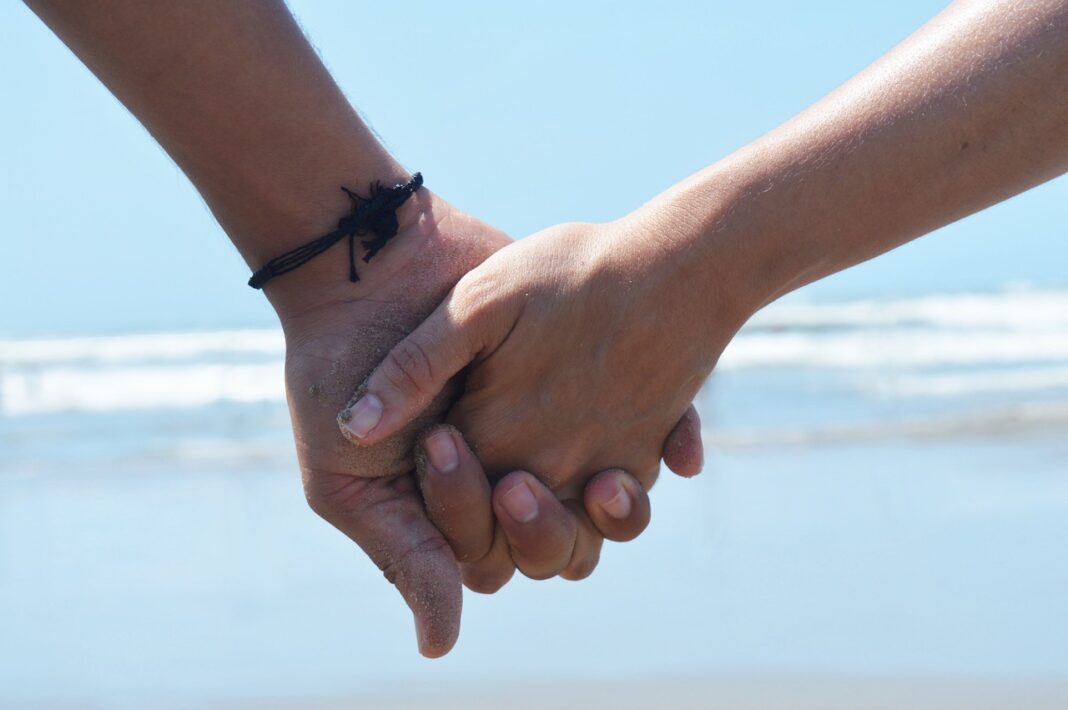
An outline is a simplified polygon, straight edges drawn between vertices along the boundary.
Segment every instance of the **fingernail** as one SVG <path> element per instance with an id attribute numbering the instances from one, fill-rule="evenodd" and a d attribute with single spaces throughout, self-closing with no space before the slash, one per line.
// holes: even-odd
<path id="1" fill-rule="evenodd" d="M 354 436 L 358 438 L 364 438 L 375 428 L 381 419 L 383 411 L 383 407 L 379 398 L 372 394 L 366 394 L 347 410 L 348 416 L 343 411 L 341 426 Z"/>
<path id="2" fill-rule="evenodd" d="M 424 443 L 424 448 L 432 466 L 441 473 L 448 473 L 454 470 L 458 465 L 458 452 L 451 433 L 447 431 L 443 431 L 430 436 Z"/>
<path id="3" fill-rule="evenodd" d="M 631 512 L 632 504 L 630 497 L 624 486 L 617 482 L 618 493 L 610 500 L 600 505 L 609 516 L 618 520 L 626 519 Z"/>
<path id="4" fill-rule="evenodd" d="M 502 497 L 502 505 L 508 513 L 516 522 L 528 523 L 538 516 L 538 504 L 535 496 L 526 483 L 522 483 L 515 486 Z"/>

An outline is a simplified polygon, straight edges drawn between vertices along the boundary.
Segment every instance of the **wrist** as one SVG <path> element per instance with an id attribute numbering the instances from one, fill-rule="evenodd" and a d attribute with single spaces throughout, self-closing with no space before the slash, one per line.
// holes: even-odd
<path id="1" fill-rule="evenodd" d="M 702 310 L 711 320 L 702 332 L 713 333 L 740 328 L 751 316 L 771 299 L 775 280 L 759 273 L 765 269 L 758 249 L 760 237 L 752 238 L 745 218 L 752 192 L 749 181 L 741 174 L 722 164 L 716 164 L 676 184 L 625 218 L 636 229 L 633 242 L 650 244 L 657 255 L 648 254 L 638 259 L 661 258 L 674 262 L 672 279 L 685 286 L 688 292 L 702 304 Z"/>
<path id="2" fill-rule="evenodd" d="M 409 182 L 411 175 L 385 152 L 360 124 L 337 134 L 350 136 L 345 140 L 311 141 L 299 149 L 279 154 L 276 164 L 266 169 L 237 159 L 210 176 L 193 177 L 216 218 L 253 272 L 276 258 L 338 229 L 340 219 L 350 214 L 354 205 L 342 186 L 367 198 L 373 182 L 388 186 Z M 423 188 L 412 193 L 396 210 L 398 232 L 370 263 L 364 264 L 358 235 L 356 257 L 358 282 L 351 282 L 347 236 L 292 271 L 272 277 L 263 287 L 264 293 L 283 321 L 317 306 L 368 297 L 382 282 L 382 273 L 395 266 L 394 252 L 406 252 L 406 243 L 424 239 L 438 219 L 444 205 Z"/>
<path id="3" fill-rule="evenodd" d="M 820 222 L 825 205 L 805 194 L 806 184 L 791 164 L 774 161 L 758 146 L 748 147 L 673 186 L 637 212 L 660 223 L 656 233 L 673 235 L 672 248 L 681 251 L 692 266 L 688 282 L 703 284 L 709 298 L 714 299 L 721 314 L 725 310 L 740 326 L 756 312 L 783 295 L 836 270 L 836 255 L 827 243 L 824 225 Z"/>
<path id="4" fill-rule="evenodd" d="M 373 183 L 389 186 L 406 183 L 412 175 L 389 154 L 343 98 L 332 100 L 333 92 L 326 93 L 313 116 L 304 106 L 294 107 L 285 101 L 278 110 L 258 114 L 240 127 L 242 131 L 225 142 L 213 136 L 210 146 L 199 140 L 188 149 L 178 146 L 169 149 L 205 200 L 212 212 L 253 273 L 275 258 L 337 229 L 339 220 L 352 212 L 352 201 L 340 188 L 344 187 L 366 198 Z M 366 285 L 349 281 L 347 244 L 336 244 L 296 270 L 271 279 L 263 291 L 281 318 L 319 303 L 370 292 Z M 359 279 L 377 270 L 378 262 L 396 246 L 392 243 L 410 234 L 431 207 L 426 189 L 414 192 L 397 210 L 398 234 L 368 268 L 358 270 Z"/>
<path id="5" fill-rule="evenodd" d="M 304 323 L 315 317 L 316 312 L 330 312 L 338 305 L 379 298 L 383 290 L 407 269 L 418 254 L 430 247 L 438 232 L 438 226 L 450 209 L 449 205 L 424 188 L 411 195 L 397 211 L 398 231 L 370 263 L 360 259 L 361 247 L 357 246 L 356 257 L 358 281 L 351 282 L 347 238 L 343 239 L 296 269 L 270 279 L 263 287 L 263 291 L 285 327 L 296 322 Z M 318 233 L 305 231 L 305 235 L 274 254 L 272 258 L 334 229 L 340 216 L 348 212 L 347 205 L 325 217 Z"/>

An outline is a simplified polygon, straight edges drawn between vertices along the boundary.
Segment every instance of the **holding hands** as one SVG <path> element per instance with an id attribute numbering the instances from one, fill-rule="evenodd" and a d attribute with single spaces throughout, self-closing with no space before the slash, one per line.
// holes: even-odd
<path id="1" fill-rule="evenodd" d="M 490 476 L 500 481 L 493 497 L 494 510 L 512 547 L 512 560 L 527 576 L 579 578 L 591 571 L 602 536 L 619 541 L 633 538 L 649 519 L 645 492 L 655 482 L 661 457 L 679 475 L 695 475 L 701 467 L 700 424 L 690 403 L 720 351 L 740 324 L 713 288 L 700 290 L 687 277 L 681 238 L 675 238 L 676 250 L 647 237 L 668 227 L 631 219 L 608 225 L 559 225 L 503 249 L 466 274 L 431 315 L 388 353 L 339 420 L 343 433 L 358 446 L 375 446 L 409 425 L 463 372 L 464 392 L 448 413 L 447 421 L 465 434 Z M 574 510 L 576 526 L 560 525 L 569 543 L 559 545 L 554 557 L 528 556 L 521 550 L 524 539 L 537 539 L 524 523 L 540 514 L 568 521 L 563 509 L 540 489 L 538 479 Z M 457 550 L 469 580 L 497 579 L 512 567 L 501 549 L 473 562 L 471 552 Z M 698 321 L 718 318 L 717 329 L 692 328 Z M 709 346 L 707 331 L 719 335 L 718 349 Z M 431 445 L 450 436 L 443 434 L 426 439 Z M 629 471 L 640 485 L 614 471 Z"/>
<path id="2" fill-rule="evenodd" d="M 530 577 L 581 579 L 595 568 L 603 539 L 628 540 L 638 535 L 649 521 L 649 505 L 645 487 L 651 485 L 667 432 L 651 446 L 653 461 L 637 480 L 604 456 L 567 464 L 566 481 L 541 473 L 541 462 L 579 448 L 549 419 L 529 418 L 525 440 L 515 421 L 498 431 L 513 437 L 512 450 L 475 457 L 461 430 L 477 448 L 496 439 L 495 430 L 439 425 L 460 388 L 451 372 L 434 382 L 434 391 L 407 410 L 408 416 L 388 431 L 376 426 L 375 437 L 356 437 L 350 428 L 365 417 L 347 406 L 340 430 L 334 423 L 336 414 L 350 399 L 352 389 L 384 354 L 393 365 L 407 343 L 402 336 L 417 327 L 462 275 L 509 243 L 502 233 L 452 207 L 425 189 L 403 208 L 401 231 L 356 284 L 345 284 L 345 296 L 280 310 L 287 339 L 287 387 L 307 499 L 317 512 L 360 545 L 401 592 L 414 613 L 421 651 L 438 656 L 453 646 L 459 629 L 461 580 L 476 591 L 494 592 L 507 582 L 517 567 Z M 700 435 L 695 414 L 689 414 L 671 437 L 669 460 L 679 473 L 695 473 L 700 464 Z M 272 296 L 286 303 L 289 292 L 307 293 L 319 278 L 310 265 L 268 285 Z M 381 367 L 367 381 L 367 393 L 378 382 L 403 382 Z M 505 477 L 492 488 L 485 471 Z M 626 415 L 608 413 L 604 427 Z M 465 399 L 448 413 L 450 420 Z"/>
<path id="3" fill-rule="evenodd" d="M 398 228 L 372 248 L 380 252 L 354 283 L 347 280 L 336 248 L 264 287 L 285 331 L 287 393 L 305 490 L 313 509 L 363 547 L 412 607 L 423 654 L 443 655 L 457 640 L 462 582 L 476 591 L 497 591 L 518 568 L 529 577 L 581 579 L 595 568 L 603 539 L 630 540 L 641 532 L 649 521 L 647 490 L 655 481 L 660 460 L 681 476 L 701 469 L 700 423 L 690 403 L 735 333 L 756 310 L 789 291 L 867 259 L 1063 173 L 1068 159 L 1068 1 L 959 0 L 879 61 L 791 120 L 613 223 L 557 225 L 513 245 L 499 232 L 423 189 L 379 222 Z M 409 176 L 376 139 L 331 78 L 280 0 L 198 0 L 154 6 L 133 0 L 26 0 L 30 6 L 137 117 L 189 177 L 253 270 L 335 227 L 348 202 L 337 186 L 404 183 Z"/>

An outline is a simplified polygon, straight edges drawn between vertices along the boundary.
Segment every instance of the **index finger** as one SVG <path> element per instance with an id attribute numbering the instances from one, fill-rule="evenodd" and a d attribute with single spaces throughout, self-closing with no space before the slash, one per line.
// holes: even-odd
<path id="1" fill-rule="evenodd" d="M 489 552 L 494 540 L 494 519 L 491 504 L 491 490 L 489 482 L 479 461 L 470 450 L 459 431 L 450 425 L 440 425 L 430 430 L 422 439 L 416 451 L 418 480 L 429 519 L 441 532 L 448 541 L 458 561 L 462 563 L 480 560 Z"/>

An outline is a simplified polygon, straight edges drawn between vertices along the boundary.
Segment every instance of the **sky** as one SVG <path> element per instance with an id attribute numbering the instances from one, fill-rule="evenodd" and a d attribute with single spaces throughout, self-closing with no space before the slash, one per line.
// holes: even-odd
<path id="1" fill-rule="evenodd" d="M 943 6 L 938 0 L 903 0 L 895 3 L 689 2 L 389 3 L 293 2 L 294 12 L 349 97 L 404 165 L 424 173 L 430 187 L 459 206 L 519 237 L 563 220 L 604 220 L 620 216 L 676 181 L 735 150 L 812 103 L 896 44 Z M 266 326 L 275 321 L 262 295 L 244 286 L 249 272 L 186 179 L 135 120 L 20 2 L 0 4 L 0 212 L 6 217 L 0 284 L 0 337 Z M 888 255 L 805 289 L 794 298 L 815 300 L 992 290 L 1007 287 L 1068 288 L 1068 182 L 1063 177 Z"/>

